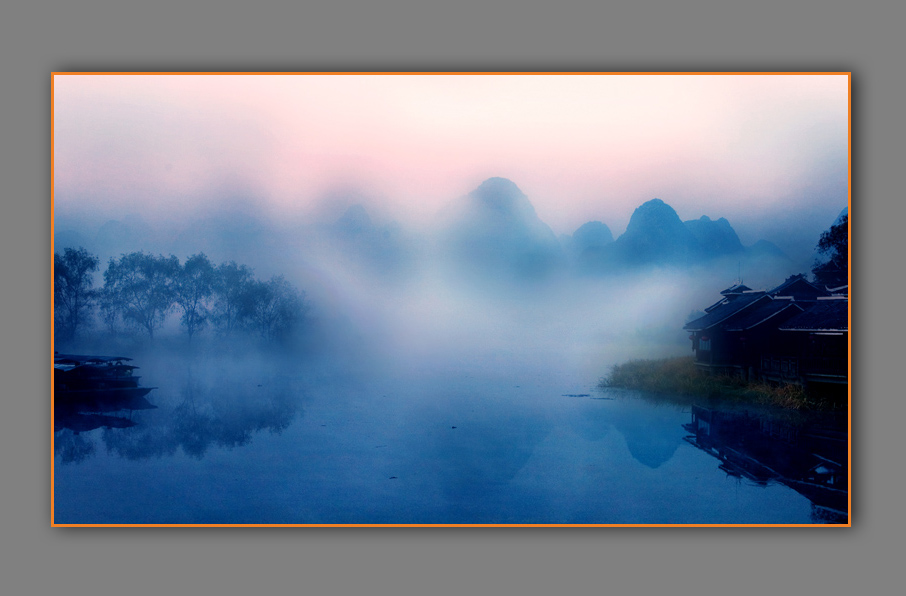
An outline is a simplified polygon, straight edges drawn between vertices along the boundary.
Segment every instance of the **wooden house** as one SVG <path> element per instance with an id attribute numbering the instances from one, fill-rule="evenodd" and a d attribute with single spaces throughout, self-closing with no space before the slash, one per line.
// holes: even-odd
<path id="1" fill-rule="evenodd" d="M 849 328 L 849 302 L 847 296 L 832 296 L 818 299 L 810 308 L 784 322 L 778 329 L 785 339 L 778 350 L 763 355 L 762 376 L 770 380 L 783 380 L 783 359 L 789 360 L 791 366 L 798 370 L 798 381 L 804 384 L 821 383 L 848 384 Z"/>
<path id="2" fill-rule="evenodd" d="M 848 298 L 815 285 L 800 275 L 790 277 L 777 287 L 766 291 L 755 291 L 739 283 L 721 292 L 722 298 L 705 309 L 705 315 L 686 324 L 683 328 L 689 331 L 697 367 L 709 373 L 738 375 L 750 380 L 761 379 L 776 382 L 804 383 L 821 380 L 848 381 L 847 364 L 848 351 L 844 327 L 848 327 Z"/>

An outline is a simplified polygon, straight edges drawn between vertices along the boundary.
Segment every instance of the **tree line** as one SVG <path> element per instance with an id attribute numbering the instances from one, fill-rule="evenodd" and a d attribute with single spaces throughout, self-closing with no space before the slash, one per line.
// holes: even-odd
<path id="1" fill-rule="evenodd" d="M 279 274 L 266 281 L 257 279 L 252 269 L 233 260 L 215 266 L 204 253 L 193 254 L 182 264 L 176 256 L 153 255 L 140 251 L 111 258 L 103 275 L 103 287 L 94 287 L 95 273 L 99 271 L 100 259 L 81 247 L 65 249 L 62 255 L 54 253 L 54 321 L 56 338 L 68 341 L 98 322 L 112 334 L 128 331 L 141 333 L 152 339 L 173 313 L 178 314 L 181 327 L 190 339 L 210 326 L 219 336 L 230 336 L 237 333 L 251 333 L 269 341 L 279 341 L 288 338 L 304 320 L 309 308 L 304 294 Z"/>
<path id="2" fill-rule="evenodd" d="M 848 284 L 849 252 L 848 213 L 822 234 L 816 247 L 816 251 L 819 256 L 812 271 L 816 282 L 832 287 L 837 287 Z"/>

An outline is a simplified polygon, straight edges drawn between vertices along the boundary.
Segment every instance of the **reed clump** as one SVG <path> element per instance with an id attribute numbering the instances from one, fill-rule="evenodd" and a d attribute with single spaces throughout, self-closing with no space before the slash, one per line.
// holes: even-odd
<path id="1" fill-rule="evenodd" d="M 696 368 L 692 356 L 653 360 L 634 360 L 614 366 L 610 374 L 599 381 L 599 388 L 624 388 L 659 394 L 675 401 L 688 401 L 692 398 L 707 398 L 712 400 L 766 405 L 797 410 L 816 409 L 826 409 L 831 406 L 824 400 L 811 396 L 799 385 L 773 385 L 760 381 L 750 382 L 739 376 L 705 374 Z"/>

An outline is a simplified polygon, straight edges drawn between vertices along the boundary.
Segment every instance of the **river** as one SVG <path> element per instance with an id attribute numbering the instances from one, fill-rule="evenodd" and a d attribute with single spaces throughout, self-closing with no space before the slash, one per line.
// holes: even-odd
<path id="1" fill-rule="evenodd" d="M 187 358 L 145 356 L 142 362 L 143 384 L 157 387 L 148 397 L 158 408 L 121 414 L 135 424 L 126 428 L 56 423 L 54 466 L 54 521 L 58 524 L 817 524 L 846 522 L 846 423 L 838 419 L 817 425 L 770 414 L 739 409 L 728 413 L 702 400 L 703 407 L 680 405 L 632 391 L 596 389 L 597 378 L 549 359 L 544 365 L 502 357 L 455 362 L 424 359 L 409 366 L 336 367 L 294 363 L 285 357 L 253 362 L 240 357 L 214 356 Z"/>

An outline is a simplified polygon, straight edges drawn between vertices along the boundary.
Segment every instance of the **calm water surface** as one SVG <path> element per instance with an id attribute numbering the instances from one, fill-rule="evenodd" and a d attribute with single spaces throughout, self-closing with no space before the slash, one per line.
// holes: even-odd
<path id="1" fill-rule="evenodd" d="M 596 379 L 564 368 L 485 361 L 479 365 L 451 366 L 450 362 L 353 373 L 280 363 L 251 363 L 239 359 L 215 358 L 192 361 L 146 359 L 142 364 L 143 384 L 158 387 L 148 396 L 159 408 L 131 414 L 135 427 L 90 428 L 103 420 L 86 420 L 55 432 L 55 522 L 60 523 L 256 523 L 277 524 L 340 523 L 507 523 L 630 524 L 720 523 L 783 524 L 845 522 L 845 470 L 846 442 L 838 430 L 800 432 L 786 420 L 770 420 L 741 411 L 727 415 L 654 401 L 636 392 L 595 390 Z M 814 457 L 820 446 L 831 451 Z"/>

